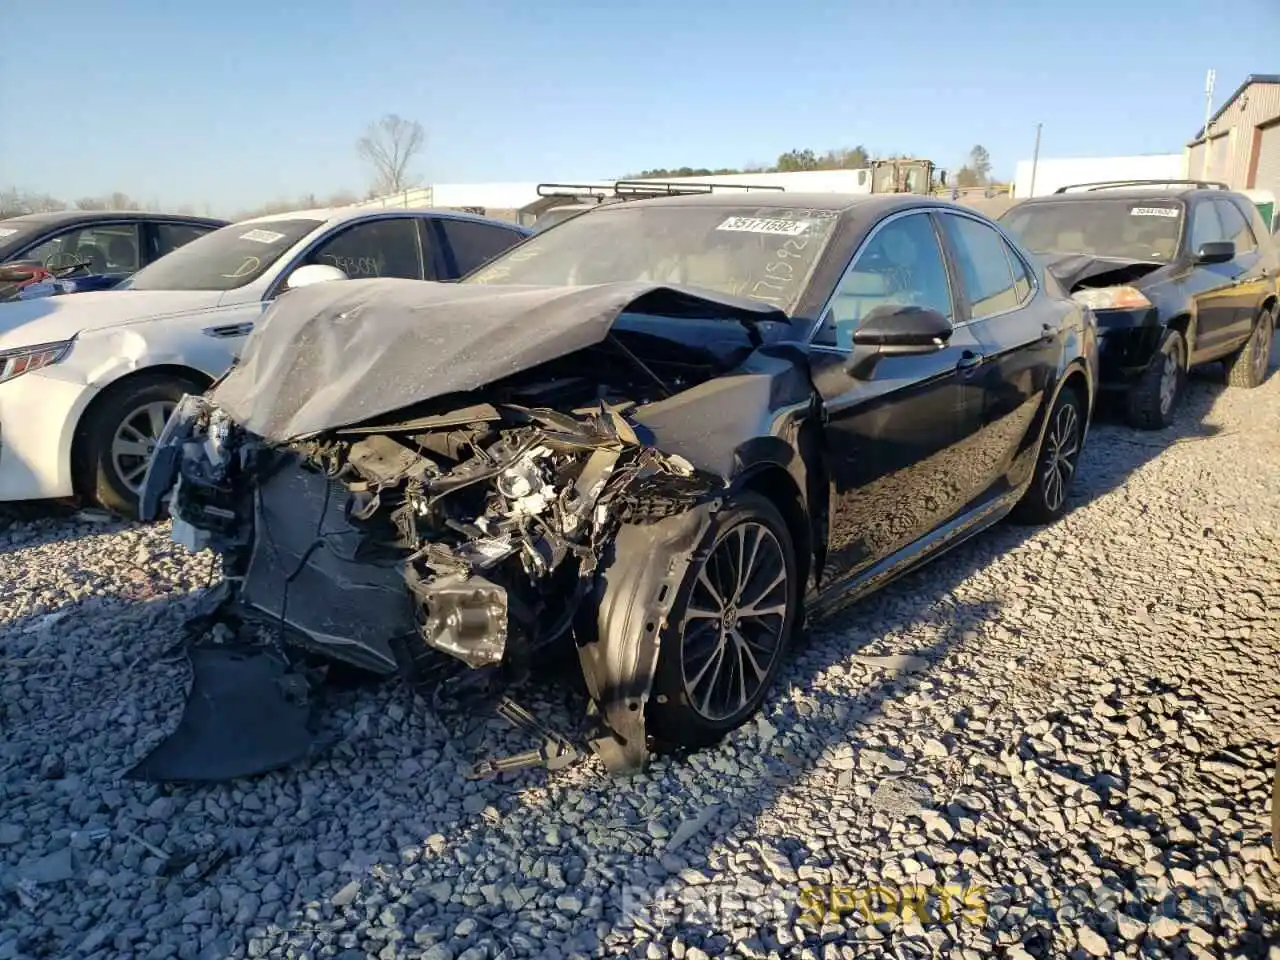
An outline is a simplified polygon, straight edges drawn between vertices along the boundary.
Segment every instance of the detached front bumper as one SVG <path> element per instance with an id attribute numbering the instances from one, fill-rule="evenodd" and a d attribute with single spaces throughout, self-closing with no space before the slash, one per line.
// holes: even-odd
<path id="1" fill-rule="evenodd" d="M 41 371 L 32 371 L 0 385 L 0 502 L 68 497 L 74 494 L 71 469 L 71 449 L 76 424 L 98 390 L 94 387 L 43 375 Z"/>
<path id="2" fill-rule="evenodd" d="M 1096 311 L 1099 328 L 1099 388 L 1103 390 L 1122 390 L 1131 387 L 1142 375 L 1157 352 L 1165 329 L 1153 308 L 1143 310 L 1108 310 Z"/>

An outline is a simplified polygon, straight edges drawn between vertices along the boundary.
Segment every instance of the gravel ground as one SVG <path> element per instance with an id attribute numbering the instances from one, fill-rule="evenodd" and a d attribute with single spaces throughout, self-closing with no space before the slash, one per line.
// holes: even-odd
<path id="1" fill-rule="evenodd" d="M 1270 778 L 1280 717 L 1280 375 L 1255 392 L 1227 392 L 1210 377 L 1193 381 L 1178 424 L 1157 436 L 1106 423 L 1094 427 L 1069 516 L 1049 530 L 1002 526 L 847 611 L 798 651 L 765 715 L 718 747 L 684 759 L 664 758 L 630 784 L 607 781 L 595 760 L 556 774 L 534 771 L 477 783 L 462 774 L 481 751 L 529 746 L 496 719 L 432 715 L 401 686 L 339 690 L 325 706 L 329 752 L 304 767 L 226 786 L 166 789 L 120 777 L 176 723 L 188 675 L 175 645 L 183 616 L 211 576 L 211 561 L 167 542 L 167 531 L 48 514 L 13 523 L 0 540 L 0 957 L 320 957 L 715 956 L 1103 956 L 1280 957 L 1280 870 L 1267 852 Z M 540 679 L 516 697 L 566 732 L 578 724 L 579 694 Z"/>

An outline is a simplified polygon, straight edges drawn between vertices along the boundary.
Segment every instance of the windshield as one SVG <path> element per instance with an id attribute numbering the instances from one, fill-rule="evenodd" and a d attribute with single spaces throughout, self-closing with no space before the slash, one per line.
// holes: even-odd
<path id="1" fill-rule="evenodd" d="M 678 204 L 640 205 L 624 204 L 600 208 L 568 220 L 522 243 L 464 279 L 463 283 L 567 286 L 626 281 L 640 281 L 691 286 L 762 301 L 792 313 L 833 230 L 838 211 L 795 208 Z"/>
<path id="2" fill-rule="evenodd" d="M 299 240 L 324 222 L 316 219 L 283 219 L 230 225 L 187 243 L 141 270 L 117 289 L 150 290 L 199 290 L 226 291 L 246 285 L 262 275 Z"/>
<path id="3" fill-rule="evenodd" d="M 47 222 L 25 220 L 18 218 L 0 220 L 0 262 L 6 261 L 48 226 Z"/>
<path id="4" fill-rule="evenodd" d="M 1183 212 L 1180 202 L 1165 200 L 1074 199 L 1060 202 L 1029 203 L 1013 208 L 1000 218 L 1000 223 L 1026 247 L 1037 253 L 1085 254 L 1098 257 L 1166 263 L 1173 259 L 1177 251 L 1182 228 Z"/>

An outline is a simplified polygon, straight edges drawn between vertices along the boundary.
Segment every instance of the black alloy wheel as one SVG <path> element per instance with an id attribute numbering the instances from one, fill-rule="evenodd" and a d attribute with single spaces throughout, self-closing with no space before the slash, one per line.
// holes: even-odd
<path id="1" fill-rule="evenodd" d="M 650 725 L 659 740 L 692 748 L 712 744 L 753 715 L 766 697 L 785 654 L 796 620 L 799 595 L 793 544 L 786 524 L 776 507 L 763 496 L 746 493 L 719 512 L 707 536 L 708 545 L 690 567 L 663 641 L 649 712 Z"/>
<path id="2" fill-rule="evenodd" d="M 1032 482 L 1015 509 L 1015 519 L 1031 523 L 1050 523 L 1065 513 L 1069 491 L 1084 444 L 1086 410 L 1078 392 L 1071 385 L 1062 389 L 1048 417 Z"/>

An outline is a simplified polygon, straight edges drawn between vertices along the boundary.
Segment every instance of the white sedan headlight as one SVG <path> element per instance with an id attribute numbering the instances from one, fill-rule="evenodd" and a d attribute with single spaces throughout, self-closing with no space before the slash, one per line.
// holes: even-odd
<path id="1" fill-rule="evenodd" d="M 65 357 L 74 343 L 74 339 L 58 342 L 48 343 L 0 351 L 0 383 L 11 380 L 25 373 L 56 363 Z"/>

